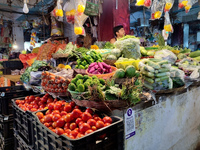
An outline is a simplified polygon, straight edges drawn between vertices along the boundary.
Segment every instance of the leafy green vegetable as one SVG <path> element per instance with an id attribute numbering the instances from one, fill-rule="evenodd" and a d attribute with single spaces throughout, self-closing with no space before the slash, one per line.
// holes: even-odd
<path id="1" fill-rule="evenodd" d="M 110 89 L 109 89 L 105 91 L 105 96 L 107 100 L 114 100 L 119 98 L 121 91 L 121 89 L 114 86 L 111 86 Z"/>
<path id="2" fill-rule="evenodd" d="M 76 48 L 76 51 L 81 53 L 84 54 L 85 54 L 90 50 L 84 47 L 79 47 L 81 48 Z"/>
<path id="3" fill-rule="evenodd" d="M 103 48 L 104 49 L 114 49 L 114 45 L 109 42 L 106 42 Z"/>

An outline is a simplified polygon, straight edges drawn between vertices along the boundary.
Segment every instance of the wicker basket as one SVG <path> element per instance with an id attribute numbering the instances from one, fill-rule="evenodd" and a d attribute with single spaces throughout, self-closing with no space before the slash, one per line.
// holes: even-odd
<path id="1" fill-rule="evenodd" d="M 75 99 L 79 100 L 83 100 L 84 98 L 89 96 L 89 92 L 80 92 L 72 91 L 68 89 L 68 90 L 70 93 L 72 98 Z"/>
<path id="2" fill-rule="evenodd" d="M 85 107 L 94 108 L 100 111 L 109 112 L 115 109 L 122 109 L 128 106 L 127 102 L 122 100 L 114 100 L 98 101 L 84 100 L 80 100 L 72 98 L 73 101 L 79 106 Z"/>
<path id="3" fill-rule="evenodd" d="M 103 74 L 92 74 L 88 73 L 88 70 L 86 70 L 87 75 L 91 77 L 95 75 L 96 76 L 99 78 L 106 79 L 112 78 L 115 73 L 117 69 L 118 68 L 116 68 L 112 66 L 111 65 L 112 72 L 111 73 Z"/>

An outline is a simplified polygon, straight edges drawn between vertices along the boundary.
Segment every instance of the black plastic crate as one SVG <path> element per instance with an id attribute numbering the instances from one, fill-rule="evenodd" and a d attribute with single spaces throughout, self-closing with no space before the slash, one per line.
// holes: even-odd
<path id="1" fill-rule="evenodd" d="M 14 138 L 4 139 L 2 135 L 0 133 L 0 150 L 14 150 Z"/>
<path id="2" fill-rule="evenodd" d="M 20 136 L 18 133 L 14 132 L 14 138 L 15 150 L 34 150 L 34 148 L 28 145 L 27 144 Z"/>
<path id="3" fill-rule="evenodd" d="M 22 100 L 26 99 L 24 98 L 26 97 L 19 97 L 21 98 L 12 99 L 13 110 L 14 124 L 14 129 L 26 143 L 30 146 L 34 146 L 34 131 L 33 127 L 34 129 L 33 122 L 34 121 L 33 118 L 34 117 L 32 113 L 33 112 L 28 111 L 24 111 L 17 106 L 15 102 L 17 99 Z M 38 95 L 33 95 L 36 96 L 43 96 L 40 94 Z"/>
<path id="4" fill-rule="evenodd" d="M 3 61 L 3 66 L 6 70 L 8 68 L 11 69 L 22 69 L 23 68 L 23 64 L 20 60 L 18 61 Z"/>
<path id="5" fill-rule="evenodd" d="M 0 71 L 4 72 L 3 73 L 3 75 L 11 75 L 11 69 L 0 69 Z"/>
<path id="6" fill-rule="evenodd" d="M 12 87 L 4 87 L 0 88 L 0 114 L 3 115 L 9 115 L 13 114 L 13 112 L 11 100 L 14 98 L 23 97 L 21 96 L 35 95 L 35 94 L 32 90 L 30 91 L 26 91 L 26 89 L 22 86 L 14 86 Z"/>
<path id="7" fill-rule="evenodd" d="M 11 116 L 1 116 L 0 114 L 0 133 L 4 139 L 13 138 L 13 116 L 9 115 Z"/>
<path id="8" fill-rule="evenodd" d="M 59 136 L 53 132 L 41 123 L 35 114 L 37 113 L 32 113 L 35 117 L 34 126 L 35 126 L 34 131 L 35 129 L 35 149 L 38 150 L 42 148 L 42 149 L 47 150 L 49 149 L 54 150 L 123 150 L 124 142 L 124 128 L 123 121 L 121 118 L 117 117 L 111 117 L 113 121 L 111 125 L 98 130 L 90 134 L 79 139 L 71 139 L 64 135 Z M 99 137 L 106 134 L 106 138 L 102 140 L 99 140 Z M 40 111 L 44 113 L 47 111 L 45 110 L 44 111 Z"/>

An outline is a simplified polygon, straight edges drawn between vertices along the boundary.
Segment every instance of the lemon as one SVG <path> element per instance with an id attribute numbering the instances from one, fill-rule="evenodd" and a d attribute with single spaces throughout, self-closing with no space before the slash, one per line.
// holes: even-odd
<path id="1" fill-rule="evenodd" d="M 170 10 L 172 7 L 172 3 L 168 2 L 165 4 L 165 9 L 168 10 Z"/>
<path id="2" fill-rule="evenodd" d="M 156 11 L 154 15 L 155 20 L 156 19 L 159 19 L 161 17 L 162 13 L 161 11 Z"/>
<path id="3" fill-rule="evenodd" d="M 56 16 L 63 17 L 63 10 L 61 9 L 56 9 Z"/>
<path id="4" fill-rule="evenodd" d="M 75 27 L 74 29 L 74 33 L 77 35 L 82 34 L 83 30 L 82 31 L 82 27 Z"/>
<path id="5" fill-rule="evenodd" d="M 82 5 L 79 4 L 77 9 L 78 13 L 83 13 L 85 11 L 85 7 L 86 6 Z"/>
<path id="6" fill-rule="evenodd" d="M 186 7 L 185 5 L 185 10 L 190 10 L 191 6 L 192 5 L 187 5 Z"/>
<path id="7" fill-rule="evenodd" d="M 58 68 L 65 68 L 65 65 L 64 64 L 60 64 L 59 63 Z"/>
<path id="8" fill-rule="evenodd" d="M 146 1 L 142 0 L 137 0 L 137 4 L 136 5 L 140 6 L 144 5 L 144 2 Z"/>
<path id="9" fill-rule="evenodd" d="M 71 66 L 67 65 L 66 64 L 65 69 L 71 69 Z"/>
<path id="10" fill-rule="evenodd" d="M 188 1 L 182 1 L 183 6 L 186 6 L 188 3 Z"/>
<path id="11" fill-rule="evenodd" d="M 167 24 L 169 25 L 164 25 L 164 30 L 168 32 L 171 32 L 172 31 L 172 27 L 171 24 Z"/>
<path id="12" fill-rule="evenodd" d="M 75 8 L 74 10 L 73 8 L 70 12 L 71 15 L 74 16 L 76 12 Z"/>

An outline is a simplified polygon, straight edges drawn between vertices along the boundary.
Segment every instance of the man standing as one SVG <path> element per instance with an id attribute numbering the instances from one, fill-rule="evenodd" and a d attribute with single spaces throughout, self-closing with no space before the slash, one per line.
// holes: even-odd
<path id="1" fill-rule="evenodd" d="M 111 42 L 112 44 L 116 42 L 117 40 L 118 39 L 119 39 L 125 36 L 125 31 L 122 25 L 118 25 L 120 26 L 117 26 L 113 28 L 113 32 L 115 36 L 115 38 L 113 38 L 110 40 L 110 44 Z"/>

